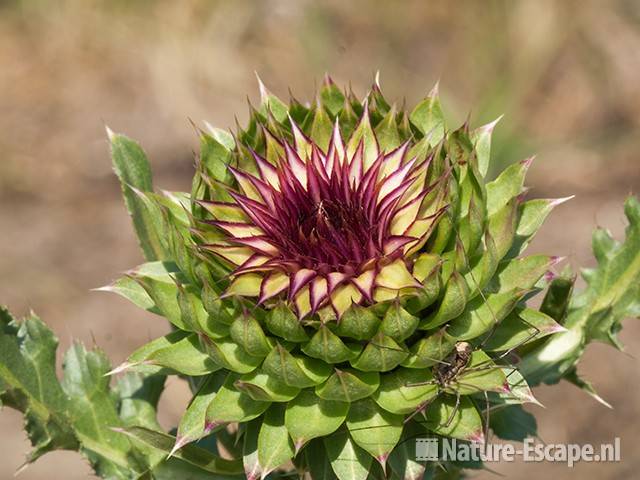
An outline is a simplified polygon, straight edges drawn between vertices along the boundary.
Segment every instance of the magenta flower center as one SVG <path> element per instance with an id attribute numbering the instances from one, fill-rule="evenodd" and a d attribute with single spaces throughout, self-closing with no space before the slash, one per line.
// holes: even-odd
<path id="1" fill-rule="evenodd" d="M 381 247 L 376 241 L 376 219 L 367 213 L 361 204 L 351 198 L 340 198 L 339 194 L 331 198 L 322 198 L 318 203 L 307 195 L 294 204 L 283 199 L 275 204 L 283 210 L 282 227 L 273 232 L 272 238 L 281 248 L 283 258 L 299 263 L 303 267 L 316 269 L 324 273 L 332 271 L 343 271 L 350 274 L 363 262 L 381 254 Z"/>
<path id="2" fill-rule="evenodd" d="M 409 156 L 410 141 L 389 152 L 380 152 L 375 139 L 366 146 L 363 139 L 352 137 L 345 146 L 337 124 L 327 150 L 323 150 L 308 139 L 292 124 L 296 143 L 279 142 L 278 158 L 271 163 L 263 156 L 253 153 L 258 175 L 231 167 L 239 187 L 228 191 L 235 203 L 219 204 L 212 207 L 232 214 L 236 220 L 215 220 L 211 222 L 229 234 L 225 242 L 206 246 L 235 265 L 233 283 L 228 290 L 234 294 L 257 296 L 262 303 L 286 290 L 301 318 L 326 306 L 333 309 L 338 317 L 353 303 L 366 303 L 395 296 L 398 290 L 419 286 L 410 271 L 410 255 L 424 245 L 432 227 L 444 210 L 434 210 L 425 199 L 431 188 L 425 182 L 428 161 Z"/>

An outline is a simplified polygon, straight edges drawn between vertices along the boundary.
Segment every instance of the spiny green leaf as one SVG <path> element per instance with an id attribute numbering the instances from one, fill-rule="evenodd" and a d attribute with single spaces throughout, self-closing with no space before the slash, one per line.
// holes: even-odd
<path id="1" fill-rule="evenodd" d="M 387 310 L 379 331 L 399 342 L 404 340 L 414 333 L 419 323 L 419 318 L 412 315 L 402 308 L 399 302 L 394 302 Z"/>
<path id="2" fill-rule="evenodd" d="M 222 387 L 220 388 L 207 409 L 205 419 L 207 428 L 213 428 L 219 425 L 234 422 L 247 422 L 261 415 L 269 406 L 271 402 L 257 401 L 237 389 L 234 384 L 239 378 L 238 374 L 230 373 Z"/>
<path id="3" fill-rule="evenodd" d="M 323 382 L 332 372 L 330 366 L 321 361 L 304 356 L 297 355 L 295 356 L 290 353 L 282 346 L 278 344 L 265 359 L 262 368 L 268 373 L 292 387 L 303 388 L 314 386 Z"/>
<path id="4" fill-rule="evenodd" d="M 272 471 L 290 461 L 294 454 L 294 446 L 285 425 L 285 405 L 281 404 L 273 404 L 264 415 L 258 438 L 258 456 L 262 471 L 263 478 Z"/>
<path id="5" fill-rule="evenodd" d="M 172 457 L 161 462 L 150 471 L 147 475 L 152 475 L 152 477 L 142 476 L 138 478 L 141 480 L 148 478 L 153 478 L 153 480 L 174 480 L 178 479 L 185 480 L 211 480 L 212 476 L 211 473 L 184 461 Z M 236 475 L 227 475 L 217 474 L 215 477 L 216 480 L 237 480 L 240 478 Z"/>
<path id="6" fill-rule="evenodd" d="M 207 174 L 216 180 L 226 184 L 231 183 L 233 178 L 231 173 L 228 167 L 232 160 L 232 152 L 236 144 L 231 137 L 231 142 L 230 144 L 223 133 L 218 132 L 218 139 L 213 136 L 205 132 L 201 132 L 200 139 L 200 160 L 206 170 Z"/>
<path id="7" fill-rule="evenodd" d="M 431 366 L 445 359 L 455 346 L 456 339 L 446 333 L 446 326 L 439 330 L 421 339 L 413 345 L 410 350 L 410 355 L 402 364 L 404 367 L 422 369 Z"/>
<path id="8" fill-rule="evenodd" d="M 371 456 L 353 442 L 348 432 L 340 432 L 328 437 L 324 437 L 324 444 L 333 471 L 339 480 L 367 480 L 372 461 Z"/>
<path id="9" fill-rule="evenodd" d="M 309 471 L 311 479 L 316 480 L 335 480 L 335 475 L 332 469 L 327 452 L 326 452 L 322 439 L 313 439 L 305 447 L 303 451 L 303 459 L 302 468 L 306 469 Z"/>
<path id="10" fill-rule="evenodd" d="M 434 402 L 430 404 L 425 413 L 426 421 L 426 426 L 432 431 L 441 435 L 464 440 L 478 441 L 483 442 L 484 436 L 481 418 L 473 402 L 467 397 L 461 397 L 458 405 L 456 407 L 456 397 L 449 395 L 441 395 Z"/>
<path id="11" fill-rule="evenodd" d="M 261 357 L 251 355 L 241 346 L 237 343 L 227 338 L 216 340 L 211 339 L 205 336 L 200 336 L 200 341 L 208 354 L 213 360 L 217 364 L 231 371 L 243 374 L 248 373 L 256 369 L 262 362 Z"/>
<path id="12" fill-rule="evenodd" d="M 447 283 L 443 298 L 436 312 L 421 323 L 420 329 L 430 329 L 441 325 L 459 316 L 464 310 L 467 302 L 468 290 L 467 285 L 463 277 L 454 271 Z"/>
<path id="13" fill-rule="evenodd" d="M 207 410 L 217 393 L 224 378 L 218 374 L 209 375 L 194 395 L 183 415 L 178 426 L 175 444 L 173 450 L 181 448 L 182 446 L 197 440 L 207 433 L 206 422 L 206 414 Z"/>
<path id="14" fill-rule="evenodd" d="M 340 363 L 354 358 L 358 354 L 346 346 L 339 337 L 332 332 L 328 327 L 322 325 L 308 343 L 302 347 L 302 351 L 309 356 L 319 359 L 331 364 Z"/>
<path id="15" fill-rule="evenodd" d="M 231 338 L 239 345 L 250 355 L 257 357 L 264 357 L 268 355 L 272 349 L 271 345 L 258 321 L 245 311 L 235 319 L 231 326 L 230 330 Z"/>
<path id="16" fill-rule="evenodd" d="M 355 443 L 366 451 L 380 463 L 383 467 L 389 455 L 400 439 L 403 428 L 403 416 L 390 413 L 382 409 L 370 399 L 363 399 L 351 405 L 346 422 L 350 433 Z"/>
<path id="17" fill-rule="evenodd" d="M 309 137 L 325 152 L 327 151 L 333 131 L 333 124 L 326 111 L 321 105 L 317 105 L 315 109 Z"/>
<path id="18" fill-rule="evenodd" d="M 128 211 L 132 218 L 140 245 L 147 260 L 161 260 L 167 257 L 158 225 L 160 225 L 159 210 L 150 208 L 136 191 L 144 193 L 153 191 L 152 176 L 149 163 L 143 150 L 137 143 L 123 135 L 113 133 L 111 130 L 107 129 L 111 146 L 111 153 L 114 170 L 120 181 L 125 202 Z"/>
<path id="19" fill-rule="evenodd" d="M 564 331 L 564 328 L 547 315 L 536 310 L 525 308 L 514 311 L 503 320 L 489 338 L 483 345 L 483 349 L 487 351 L 504 351 L 521 346 L 531 341 L 539 339 L 551 334 Z"/>
<path id="20" fill-rule="evenodd" d="M 318 398 L 312 389 L 302 390 L 296 398 L 288 403 L 285 414 L 285 425 L 294 442 L 297 451 L 307 442 L 314 438 L 323 437 L 336 431 L 345 420 L 350 405 L 345 402 L 334 401 Z"/>
<path id="21" fill-rule="evenodd" d="M 424 436 L 424 430 L 418 426 L 415 422 L 409 422 L 404 428 L 402 437 L 399 443 L 394 449 L 391 454 L 388 461 L 394 474 L 401 480 L 422 480 L 425 476 L 426 467 L 424 462 L 419 462 L 415 460 L 416 456 L 416 439 Z"/>
<path id="22" fill-rule="evenodd" d="M 380 319 L 370 308 L 366 308 L 354 303 L 350 308 L 346 310 L 336 328 L 335 333 L 342 337 L 347 337 L 359 340 L 368 340 L 375 334 L 380 324 Z"/>
<path id="23" fill-rule="evenodd" d="M 64 375 L 61 384 L 69 399 L 68 414 L 72 421 L 76 436 L 80 442 L 82 450 L 94 466 L 97 473 L 105 477 L 112 476 L 126 477 L 131 474 L 126 471 L 131 468 L 140 471 L 144 469 L 144 461 L 132 454 L 129 441 L 116 433 L 111 429 L 121 424 L 114 397 L 109 394 L 109 377 L 104 375 L 110 370 L 110 364 L 105 354 L 100 351 L 87 351 L 81 344 L 76 343 L 66 352 L 63 362 Z"/>
<path id="24" fill-rule="evenodd" d="M 445 126 L 444 117 L 440 103 L 437 83 L 436 85 L 424 100 L 416 106 L 409 116 L 411 122 L 423 135 L 427 136 L 431 145 L 435 145 L 444 137 L 445 131 Z"/>
<path id="25" fill-rule="evenodd" d="M 133 352 L 124 363 L 114 369 L 112 373 L 116 373 L 120 371 L 124 371 L 132 365 L 137 364 L 136 371 L 141 373 L 152 374 L 161 372 L 162 366 L 148 365 L 143 364 L 142 361 L 155 352 L 172 346 L 192 334 L 188 332 L 178 330 L 153 340 L 143 345 Z"/>
<path id="26" fill-rule="evenodd" d="M 193 376 L 205 375 L 221 368 L 206 352 L 202 347 L 197 334 L 190 334 L 186 336 L 178 336 L 175 332 L 153 342 L 137 350 L 127 361 L 130 367 L 134 369 L 141 368 L 141 371 L 151 371 L 147 366 L 160 367 L 159 372 L 163 369 Z"/>
<path id="27" fill-rule="evenodd" d="M 191 330 L 206 333 L 210 331 L 216 335 L 215 324 L 204 307 L 202 300 L 200 298 L 200 290 L 190 286 L 184 287 L 178 284 L 178 291 L 177 298 L 183 322 L 190 327 Z"/>
<path id="28" fill-rule="evenodd" d="M 0 398 L 3 404 L 23 412 L 26 418 L 27 433 L 35 449 L 28 456 L 28 462 L 34 461 L 46 452 L 59 448 L 64 449 L 77 449 L 78 443 L 66 414 L 67 399 L 57 380 L 55 369 L 55 354 L 58 342 L 52 333 L 40 319 L 32 315 L 18 324 L 6 308 L 1 307 L 0 314 Z"/>
<path id="29" fill-rule="evenodd" d="M 261 99 L 260 113 L 266 117 L 268 112 L 271 112 L 277 122 L 282 123 L 286 120 L 288 113 L 288 108 L 286 104 L 266 88 L 258 76 Z"/>
<path id="30" fill-rule="evenodd" d="M 474 145 L 478 161 L 478 170 L 483 177 L 487 175 L 490 163 L 491 141 L 493 130 L 502 117 L 500 117 L 492 122 L 491 122 L 476 129 L 471 133 L 470 137 Z"/>
<path id="31" fill-rule="evenodd" d="M 502 172 L 497 179 L 487 184 L 487 214 L 490 216 L 496 213 L 506 205 L 510 201 L 522 192 L 525 175 L 533 159 L 532 158 L 511 165 Z"/>
<path id="32" fill-rule="evenodd" d="M 516 257 L 522 253 L 532 239 L 554 207 L 574 197 L 568 197 L 566 198 L 556 199 L 552 200 L 548 199 L 535 199 L 524 202 L 519 207 L 518 219 L 515 238 L 508 254 L 510 258 Z"/>
<path id="33" fill-rule="evenodd" d="M 354 368 L 367 372 L 386 372 L 394 368 L 407 358 L 409 352 L 395 341 L 392 337 L 388 336 L 381 332 L 374 336 L 366 346 L 363 351 L 357 359 L 351 363 Z"/>
<path id="34" fill-rule="evenodd" d="M 161 314 L 180 330 L 194 331 L 193 327 L 185 322 L 178 300 L 178 286 L 174 283 L 170 283 L 150 277 L 133 275 L 133 277 L 143 288 L 152 300 Z"/>
<path id="35" fill-rule="evenodd" d="M 270 375 L 260 371 L 256 370 L 248 374 L 244 375 L 238 380 L 234 384 L 236 388 L 244 392 L 255 400 L 275 402 L 286 402 L 296 397 L 300 389 L 289 386 Z"/>
<path id="36" fill-rule="evenodd" d="M 584 351 L 585 345 L 594 340 L 604 341 L 616 347 L 620 347 L 616 334 L 621 327 L 621 321 L 628 316 L 637 315 L 640 298 L 640 202 L 634 197 L 629 197 L 625 204 L 625 211 L 629 224 L 626 230 L 626 237 L 624 243 L 607 242 L 608 246 L 603 245 L 602 238 L 598 232 L 594 246 L 597 251 L 598 266 L 587 273 L 587 288 L 578 295 L 573 296 L 564 324 L 568 331 L 552 336 L 527 355 L 521 363 L 521 370 L 530 383 L 535 384 L 540 382 L 553 383 L 559 380 L 565 374 L 570 374 Z"/>
<path id="37" fill-rule="evenodd" d="M 491 294 L 477 297 L 466 306 L 462 314 L 451 322 L 450 327 L 447 331 L 448 334 L 460 340 L 469 340 L 477 337 L 490 330 L 493 326 L 498 324 L 501 320 L 507 316 L 522 297 L 526 291 L 518 289 L 514 289 L 503 293 Z"/>
<path id="38" fill-rule="evenodd" d="M 544 274 L 548 272 L 552 266 L 556 265 L 562 258 L 543 255 L 534 255 L 532 256 L 510 260 L 502 263 L 494 279 L 496 292 L 504 292 L 515 288 L 526 289 L 532 288 Z"/>
<path id="39" fill-rule="evenodd" d="M 241 475 L 243 472 L 242 467 L 239 461 L 220 458 L 201 448 L 193 445 L 188 445 L 176 452 L 172 454 L 177 458 L 193 465 L 207 472 L 223 475 Z M 172 436 L 164 433 L 155 431 L 142 427 L 127 427 L 127 428 L 117 430 L 125 435 L 134 441 L 162 452 L 168 455 L 171 451 L 176 439 Z"/>
<path id="40" fill-rule="evenodd" d="M 534 416 L 522 409 L 521 405 L 509 405 L 492 411 L 490 418 L 490 426 L 494 433 L 500 438 L 506 440 L 510 440 L 522 442 L 527 438 L 536 436 L 537 432 L 537 424 Z"/>
<path id="41" fill-rule="evenodd" d="M 268 312 L 266 319 L 266 326 L 272 333 L 292 342 L 304 342 L 310 339 L 291 309 L 283 302 Z"/>
<path id="42" fill-rule="evenodd" d="M 369 396 L 378 389 L 379 381 L 379 375 L 377 371 L 371 372 L 365 372 L 349 369 L 335 369 L 335 372 L 321 385 L 317 386 L 315 390 L 317 395 L 323 399 L 347 402 L 352 402 Z"/>
<path id="43" fill-rule="evenodd" d="M 258 453 L 258 440 L 261 421 L 260 419 L 255 419 L 247 424 L 243 437 L 243 462 L 244 472 L 247 480 L 256 480 L 262 477 L 262 467 L 259 460 Z"/>
<path id="44" fill-rule="evenodd" d="M 129 276 L 125 276 L 118 279 L 109 285 L 95 289 L 99 291 L 106 291 L 115 293 L 130 301 L 135 305 L 145 310 L 161 315 L 153 300 L 139 283 Z"/>
<path id="45" fill-rule="evenodd" d="M 372 397 L 380 407 L 392 413 L 399 414 L 407 414 L 412 413 L 422 404 L 424 404 L 433 398 L 438 394 L 439 388 L 433 379 L 433 375 L 430 369 L 417 369 L 399 368 L 392 372 L 381 376 L 380 387 Z"/>
<path id="46" fill-rule="evenodd" d="M 153 429 L 161 429 L 157 419 L 157 407 L 160 396 L 164 388 L 165 376 L 156 374 L 146 375 L 134 372 L 127 372 L 119 378 L 114 388 L 119 400 L 119 415 L 125 426 L 137 425 Z"/>
<path id="47" fill-rule="evenodd" d="M 352 133 L 346 146 L 346 152 L 349 158 L 353 156 L 361 144 L 363 148 L 363 165 L 366 169 L 374 163 L 379 153 L 379 147 L 371 123 L 368 106 L 365 106 L 365 109 L 353 133 Z"/>
<path id="48" fill-rule="evenodd" d="M 30 463 L 45 453 L 57 449 L 79 450 L 87 457 L 98 474 L 111 478 L 133 478 L 146 468 L 145 461 L 131 446 L 127 440 L 121 438 L 109 428 L 123 424 L 117 408 L 117 396 L 109 390 L 109 378 L 104 376 L 111 367 L 101 351 L 86 351 L 80 344 L 76 344 L 65 354 L 62 385 L 57 379 L 55 365 L 55 356 L 57 340 L 43 322 L 33 315 L 18 324 L 5 308 L 0 310 L 0 399 L 3 404 L 23 412 L 26 419 L 26 431 L 35 448 L 28 458 Z M 132 404 L 128 403 L 122 413 L 125 421 Z"/>
<path id="49" fill-rule="evenodd" d="M 509 201 L 493 215 L 489 217 L 486 232 L 493 242 L 493 246 L 495 249 L 495 255 L 498 260 L 503 258 L 509 251 L 513 243 L 516 232 L 517 224 L 517 219 L 518 201 L 516 197 Z"/>
<path id="50" fill-rule="evenodd" d="M 325 79 L 319 93 L 322 104 L 328 111 L 331 116 L 334 117 L 341 111 L 344 104 L 345 98 L 342 92 L 331 79 Z"/>
<path id="51" fill-rule="evenodd" d="M 396 115 L 397 113 L 395 108 L 391 108 L 385 115 L 385 116 L 375 128 L 375 133 L 380 145 L 380 150 L 383 152 L 389 152 L 401 145 L 402 140 L 396 120 Z"/>
<path id="52" fill-rule="evenodd" d="M 502 367 L 502 370 L 508 383 L 508 391 L 500 392 L 487 392 L 487 397 L 485 398 L 484 393 L 476 396 L 477 400 L 485 403 L 488 397 L 490 404 L 513 404 L 532 403 L 541 405 L 534 396 L 527 382 L 519 371 L 514 367 Z"/>
<path id="53" fill-rule="evenodd" d="M 599 395 L 591 383 L 578 375 L 577 369 L 575 366 L 563 375 L 563 379 L 568 381 L 584 391 L 593 398 L 600 403 L 608 408 L 613 408 L 610 404 Z"/>
<path id="54" fill-rule="evenodd" d="M 174 263 L 157 261 L 158 262 L 148 262 L 141 265 L 130 271 L 128 275 L 123 276 L 109 285 L 96 289 L 99 291 L 106 291 L 115 293 L 129 300 L 137 306 L 153 313 L 163 315 L 152 298 L 142 286 L 133 276 L 140 278 L 146 277 L 151 279 L 169 284 L 172 290 L 175 285 L 175 278 L 180 281 L 184 280 L 178 268 Z"/>
<path id="55" fill-rule="evenodd" d="M 473 394 L 479 391 L 489 391 L 504 392 L 510 387 L 502 368 L 495 364 L 491 358 L 486 353 L 481 350 L 475 350 L 472 354 L 469 363 L 455 379 L 451 388 L 456 394 L 465 395 Z"/>

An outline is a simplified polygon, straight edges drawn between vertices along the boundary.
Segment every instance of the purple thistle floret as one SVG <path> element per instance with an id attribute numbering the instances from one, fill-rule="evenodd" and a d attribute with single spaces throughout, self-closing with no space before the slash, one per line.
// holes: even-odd
<path id="1" fill-rule="evenodd" d="M 332 314 L 339 318 L 353 304 L 370 304 L 391 299 L 422 286 L 412 275 L 412 257 L 425 243 L 445 208 L 433 209 L 428 194 L 437 186 L 425 184 L 429 158 L 421 161 L 410 154 L 412 143 L 408 141 L 389 152 L 381 152 L 374 134 L 369 139 L 356 137 L 359 127 L 345 144 L 337 121 L 327 148 L 323 149 L 302 133 L 294 121 L 290 119 L 294 140 L 293 144 L 272 138 L 281 153 L 274 164 L 253 151 L 257 174 L 231 168 L 239 187 L 238 191 L 229 190 L 233 203 L 217 202 L 216 207 L 233 212 L 234 221 L 219 219 L 210 222 L 227 233 L 226 241 L 204 246 L 234 265 L 233 280 L 226 295 L 255 296 L 262 305 L 278 296 L 289 299 L 300 319 L 313 313 Z M 369 122 L 367 103 L 359 125 Z"/>

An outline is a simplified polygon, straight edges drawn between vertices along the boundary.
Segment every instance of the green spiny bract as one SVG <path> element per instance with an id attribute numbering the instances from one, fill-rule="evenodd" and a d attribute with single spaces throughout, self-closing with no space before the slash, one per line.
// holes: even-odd
<path id="1" fill-rule="evenodd" d="M 148 242 L 149 259 L 164 261 L 141 267 L 124 280 L 137 292 L 137 301 L 167 317 L 178 331 L 138 349 L 122 367 L 167 370 L 203 378 L 177 432 L 176 450 L 230 423 L 240 423 L 246 436 L 257 424 L 257 457 L 244 457 L 248 477 L 263 476 L 292 460 L 304 463 L 304 451 L 323 440 L 338 476 L 340 456 L 355 451 L 365 472 L 374 458 L 384 469 L 396 446 L 412 434 L 429 432 L 467 440 L 483 441 L 482 402 L 486 392 L 496 404 L 535 401 L 521 375 L 505 362 L 493 358 L 564 329 L 550 315 L 527 308 L 526 301 L 545 288 L 558 257 L 520 255 L 546 216 L 561 200 L 525 200 L 523 183 L 531 159 L 514 164 L 491 182 L 486 181 L 494 122 L 473 130 L 466 124 L 454 130 L 446 129 L 436 88 L 410 112 L 388 104 L 376 83 L 362 101 L 326 79 L 312 105 L 306 106 L 293 99 L 286 105 L 261 85 L 261 106 L 251 110 L 249 124 L 232 134 L 209 126 L 200 132 L 201 149 L 191 195 L 133 192 L 141 210 L 147 209 L 149 221 L 136 226 L 155 242 Z M 464 344 L 472 351 L 454 373 L 457 347 Z M 331 446 L 335 440 L 345 443 L 341 450 Z M 115 150 L 122 139 L 112 135 Z"/>
<path id="2" fill-rule="evenodd" d="M 414 437 L 443 436 L 482 443 L 489 426 L 496 435 L 512 440 L 535 434 L 535 420 L 519 405 L 536 401 L 529 386 L 567 379 L 599 399 L 590 385 L 577 375 L 576 365 L 589 341 L 604 340 L 616 346 L 621 319 L 640 313 L 640 204 L 632 196 L 625 206 L 630 225 L 623 244 L 599 229 L 593 237 L 598 267 L 585 272 L 588 288 L 572 298 L 574 276 L 552 272 L 560 257 L 522 254 L 550 211 L 566 199 L 525 199 L 524 178 L 532 159 L 510 165 L 494 181 L 486 181 L 494 122 L 476 129 L 446 127 L 436 88 L 410 112 L 387 103 L 376 82 L 362 101 L 326 79 L 312 105 L 281 101 L 260 84 L 261 105 L 251 109 L 248 125 L 232 134 L 208 125 L 199 132 L 201 146 L 191 192 L 154 192 L 149 164 L 139 145 L 109 130 L 114 164 L 146 261 L 107 288 L 171 322 L 172 332 L 139 348 L 111 374 L 129 370 L 110 395 L 104 377 L 109 362 L 88 368 L 94 353 L 71 356 L 63 393 L 54 376 L 47 375 L 59 397 L 48 399 L 29 378 L 52 369 L 55 338 L 45 345 L 48 353 L 35 359 L 19 353 L 34 348 L 42 323 L 33 318 L 19 324 L 5 311 L 1 339 L 0 400 L 25 412 L 36 456 L 55 448 L 80 448 L 104 477 L 135 478 L 150 472 L 159 478 L 191 474 L 244 475 L 249 479 L 290 474 L 294 468 L 309 478 L 423 478 L 428 467 L 436 477 L 441 470 L 414 461 Z M 173 437 L 160 431 L 153 414 L 165 375 L 178 374 L 188 380 L 194 394 Z M 86 389 L 96 384 L 108 407 L 83 403 L 108 416 L 98 427 L 76 421 L 74 379 L 82 378 Z M 527 306 L 528 300 L 545 291 L 539 310 Z M 232 460 L 219 459 L 215 445 L 224 449 Z M 447 476 L 462 468 L 448 461 Z M 102 441 L 119 448 L 99 448 Z M 151 381 L 160 388 L 142 388 Z"/>

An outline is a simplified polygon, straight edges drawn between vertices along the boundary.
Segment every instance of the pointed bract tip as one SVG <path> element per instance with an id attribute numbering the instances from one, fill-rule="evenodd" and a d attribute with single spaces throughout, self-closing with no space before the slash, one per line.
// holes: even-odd
<path id="1" fill-rule="evenodd" d="M 90 291 L 94 291 L 99 292 L 97 291 L 106 292 L 114 292 L 115 290 L 113 285 L 109 284 L 104 286 L 91 289 L 90 290 Z"/>
<path id="2" fill-rule="evenodd" d="M 386 475 L 386 468 L 387 462 L 389 455 L 389 453 L 386 453 L 376 457 L 376 459 L 380 464 L 382 468 Z"/>
<path id="3" fill-rule="evenodd" d="M 268 470 L 262 470 L 259 477 L 260 479 L 261 480 L 265 480 L 269 475 L 269 474 L 275 470 L 276 469 L 272 468 Z M 257 476 L 256 478 L 258 478 Z"/>
<path id="4" fill-rule="evenodd" d="M 554 333 L 561 333 L 569 331 L 567 328 L 557 323 L 555 324 L 550 326 L 546 331 L 553 334 Z"/>
<path id="5" fill-rule="evenodd" d="M 363 110 L 362 118 L 365 118 L 365 115 L 368 119 L 369 113 L 369 94 L 367 94 L 363 100 L 362 102 Z"/>
<path id="6" fill-rule="evenodd" d="M 380 70 L 377 70 L 374 77 L 374 85 L 379 89 L 381 88 L 380 81 Z"/>
<path id="7" fill-rule="evenodd" d="M 290 113 L 290 112 L 287 111 L 287 117 L 292 128 L 293 129 L 298 129 L 298 126 L 295 121 L 292 117 Z M 285 148 L 288 144 L 288 142 L 282 142 L 285 144 Z"/>
<path id="8" fill-rule="evenodd" d="M 21 473 L 25 471 L 30 464 L 31 462 L 28 460 L 26 461 L 16 469 L 13 475 L 14 477 L 18 477 Z"/>
<path id="9" fill-rule="evenodd" d="M 534 155 L 530 157 L 521 161 L 521 166 L 522 164 L 525 169 L 528 169 L 531 165 L 535 159 L 537 157 Z"/>
<path id="10" fill-rule="evenodd" d="M 553 207 L 555 207 L 566 202 L 575 198 L 575 195 L 571 195 L 571 196 L 555 199 L 553 199 L 550 201 L 550 205 Z"/>
<path id="11" fill-rule="evenodd" d="M 439 87 L 440 79 L 438 79 L 433 87 L 427 96 L 427 98 L 435 98 L 439 96 Z"/>
<path id="12" fill-rule="evenodd" d="M 166 458 L 167 460 L 172 457 L 173 457 L 176 452 L 189 442 L 190 441 L 186 438 L 181 436 L 177 436 L 174 445 Z"/>
<path id="13" fill-rule="evenodd" d="M 524 403 L 531 403 L 541 407 L 542 408 L 546 408 L 529 390 L 529 393 L 521 397 Z"/>
<path id="14" fill-rule="evenodd" d="M 261 97 L 261 100 L 264 102 L 266 98 L 269 94 L 269 92 L 259 75 L 257 71 L 254 71 L 254 73 L 258 82 L 259 89 Z"/>
<path id="15" fill-rule="evenodd" d="M 294 442 L 294 447 L 295 455 L 297 455 L 301 449 L 305 444 L 305 442 L 303 439 L 299 439 Z"/>
<path id="16" fill-rule="evenodd" d="M 218 298 L 220 299 L 224 299 L 232 297 L 234 294 L 230 292 L 226 291 L 221 294 L 220 294 Z"/>
<path id="17" fill-rule="evenodd" d="M 325 72 L 323 79 L 323 85 L 326 86 L 330 86 L 334 85 L 334 82 L 328 72 Z"/>
<path id="18" fill-rule="evenodd" d="M 249 471 L 245 470 L 245 475 L 247 480 L 257 480 L 261 478 L 259 472 Z"/>
<path id="19" fill-rule="evenodd" d="M 593 396 L 596 401 L 597 401 L 606 407 L 613 410 L 613 406 L 605 400 L 599 395 L 598 394 L 594 394 Z"/>
<path id="20" fill-rule="evenodd" d="M 554 266 L 566 260 L 568 258 L 565 256 L 552 256 L 551 259 L 551 266 Z"/>
<path id="21" fill-rule="evenodd" d="M 209 130 L 210 133 L 213 134 L 215 133 L 215 127 L 208 122 L 209 121 L 204 120 L 203 123 L 205 126 L 207 130 Z"/>
<path id="22" fill-rule="evenodd" d="M 135 363 L 128 362 L 124 362 L 118 366 L 110 371 L 104 374 L 103 376 L 111 376 L 122 372 L 125 371 L 135 365 L 137 364 Z"/>
<path id="23" fill-rule="evenodd" d="M 222 422 L 205 422 L 205 426 L 202 437 L 203 436 L 205 436 L 212 432 L 214 429 L 223 424 Z M 206 338 L 208 337 L 204 337 L 202 338 Z"/>
<path id="24" fill-rule="evenodd" d="M 504 116 L 504 114 L 501 115 L 491 122 L 480 127 L 482 131 L 483 131 L 487 133 L 491 133 L 494 129 L 497 124 L 501 121 Z"/>
<path id="25" fill-rule="evenodd" d="M 15 472 L 13 472 L 13 476 L 16 477 L 26 470 L 28 466 L 32 464 L 33 460 L 29 457 L 24 463 L 17 468 Z M 28 456 L 31 457 L 31 455 Z"/>
<path id="26" fill-rule="evenodd" d="M 105 129 L 108 137 L 110 141 L 113 141 L 115 136 L 115 133 L 111 129 L 109 126 L 105 125 Z"/>
<path id="27" fill-rule="evenodd" d="M 127 183 L 127 188 L 131 189 L 133 193 L 140 197 L 144 197 L 145 196 L 145 192 L 132 185 Z"/>

